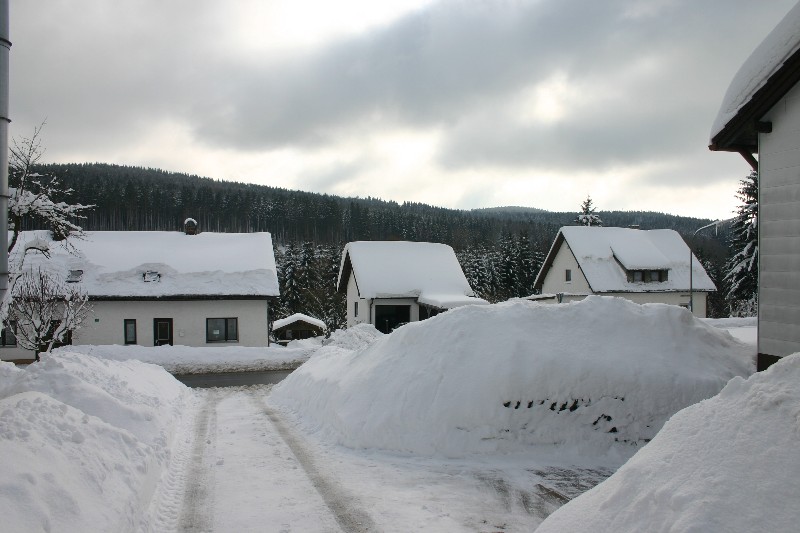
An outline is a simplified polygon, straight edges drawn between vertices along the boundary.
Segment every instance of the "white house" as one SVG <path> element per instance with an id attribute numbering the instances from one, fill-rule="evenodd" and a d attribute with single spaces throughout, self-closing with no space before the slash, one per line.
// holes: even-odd
<path id="1" fill-rule="evenodd" d="M 400 324 L 426 319 L 444 310 L 469 304 L 487 304 L 486 300 L 476 297 L 465 276 L 452 248 L 445 244 L 421 242 L 391 241 L 358 241 L 347 244 L 343 252 L 337 285 L 338 292 L 347 292 L 347 321 L 348 327 L 361 323 L 370 323 L 386 334 Z"/>
<path id="2" fill-rule="evenodd" d="M 569 301 L 593 294 L 623 297 L 637 303 L 663 303 L 690 307 L 690 293 L 695 316 L 706 317 L 707 292 L 716 290 L 715 285 L 677 232 L 668 229 L 652 230 L 606 227 L 568 226 L 560 229 L 535 281 L 535 290 L 543 295 L 532 298 L 547 301 Z"/>
<path id="3" fill-rule="evenodd" d="M 760 371 L 781 357 L 800 351 L 800 4 L 797 4 L 763 41 L 741 67 L 728 88 L 711 132 L 710 150 L 739 152 L 759 175 L 759 211 L 758 215 L 759 273 L 758 366 Z"/>
<path id="4" fill-rule="evenodd" d="M 72 344 L 116 344 L 210 346 L 219 345 L 268 346 L 268 298 L 280 295 L 270 233 L 227 234 L 207 232 L 196 234 L 175 231 L 87 232 L 85 240 L 70 239 L 61 243 L 51 243 L 51 258 L 29 253 L 25 261 L 26 269 L 43 268 L 80 287 L 88 294 L 93 310 L 80 329 L 72 337 Z M 15 345 L 13 336 L 4 330 L 0 355 L 3 359 L 29 358 L 30 354 Z M 24 249 L 25 243 L 37 237 L 47 236 L 48 232 L 23 232 L 15 251 Z M 64 246 L 66 242 L 75 249 L 69 254 Z"/>

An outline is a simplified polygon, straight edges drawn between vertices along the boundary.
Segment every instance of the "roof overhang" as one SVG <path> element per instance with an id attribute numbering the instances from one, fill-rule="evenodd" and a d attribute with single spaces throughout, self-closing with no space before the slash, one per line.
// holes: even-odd
<path id="1" fill-rule="evenodd" d="M 722 151 L 737 152 L 743 155 L 752 166 L 754 161 L 746 156 L 758 152 L 758 133 L 771 133 L 771 124 L 762 119 L 800 80 L 800 49 L 787 59 L 783 64 L 752 97 L 747 103 L 742 106 L 739 110 L 711 140 L 709 149 L 713 151 Z"/>

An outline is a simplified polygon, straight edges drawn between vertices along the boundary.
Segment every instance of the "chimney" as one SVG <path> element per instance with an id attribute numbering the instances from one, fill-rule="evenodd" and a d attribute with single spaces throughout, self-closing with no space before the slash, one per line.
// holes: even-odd
<path id="1" fill-rule="evenodd" d="M 197 230 L 197 221 L 192 218 L 187 218 L 184 222 L 184 231 L 186 235 L 196 235 L 198 231 Z"/>

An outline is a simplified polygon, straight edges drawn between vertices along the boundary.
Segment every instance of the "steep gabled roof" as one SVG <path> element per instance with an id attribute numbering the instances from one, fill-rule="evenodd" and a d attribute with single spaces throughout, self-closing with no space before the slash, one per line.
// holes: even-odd
<path id="1" fill-rule="evenodd" d="M 709 149 L 753 153 L 757 151 L 757 134 L 769 130 L 769 125 L 760 123 L 764 115 L 796 84 L 800 81 L 800 2 L 790 11 L 755 50 L 742 66 L 733 79 L 726 93 L 712 128 Z"/>
<path id="2" fill-rule="evenodd" d="M 360 298 L 395 298 L 406 297 L 417 298 L 419 303 L 439 308 L 448 308 L 473 303 L 488 303 L 476 297 L 464 274 L 452 248 L 445 244 L 421 242 L 393 241 L 359 241 L 346 244 L 343 254 L 337 285 L 339 292 L 345 292 L 350 273 L 354 273 Z"/>
<path id="3" fill-rule="evenodd" d="M 561 228 L 535 281 L 535 288 L 540 289 L 557 253 L 566 241 L 592 291 L 596 293 L 613 292 L 661 292 L 684 291 L 689 289 L 689 268 L 690 250 L 678 233 L 673 230 L 642 230 L 625 228 L 572 226 Z M 715 286 L 697 259 L 691 254 L 693 269 L 692 289 L 698 291 L 715 291 Z M 668 280 L 661 282 L 629 282 L 626 270 L 668 270 Z"/>
<path id="4" fill-rule="evenodd" d="M 32 269 L 41 266 L 65 279 L 70 271 L 82 270 L 80 285 L 92 298 L 109 299 L 121 298 L 138 299 L 178 297 L 197 298 L 258 297 L 279 296 L 279 289 L 270 233 L 216 233 L 206 232 L 195 235 L 187 235 L 181 232 L 101 231 L 87 232 L 85 240 L 70 239 L 66 242 L 75 250 L 70 255 L 61 243 L 51 243 L 51 258 L 47 259 L 39 254 L 29 253 L 25 262 L 26 268 Z M 26 242 L 39 238 L 49 239 L 49 231 L 23 232 L 14 252 L 23 250 Z"/>

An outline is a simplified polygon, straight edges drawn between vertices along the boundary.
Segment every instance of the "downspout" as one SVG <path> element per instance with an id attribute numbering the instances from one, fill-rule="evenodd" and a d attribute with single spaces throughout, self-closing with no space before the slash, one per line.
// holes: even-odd
<path id="1" fill-rule="evenodd" d="M 9 0 L 0 0 L 0 303 L 5 299 L 8 288 L 8 211 L 9 197 L 8 174 L 8 154 L 9 94 L 9 56 L 11 44 L 9 37 Z"/>

